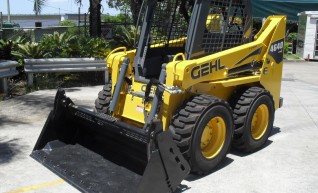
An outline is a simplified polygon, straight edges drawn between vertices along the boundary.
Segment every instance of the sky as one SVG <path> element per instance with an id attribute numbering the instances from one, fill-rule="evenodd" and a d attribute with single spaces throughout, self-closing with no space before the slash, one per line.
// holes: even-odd
<path id="1" fill-rule="evenodd" d="M 74 0 L 47 0 L 47 1 L 46 5 L 42 8 L 42 10 L 41 14 L 55 14 L 74 13 L 78 13 L 78 6 L 75 2 Z M 34 2 L 33 0 L 9 0 L 10 7 L 10 13 L 13 14 L 34 14 L 33 10 Z M 105 0 L 102 0 L 102 6 L 103 6 L 102 10 L 102 14 L 106 14 L 115 15 L 119 13 L 116 9 L 109 9 Z M 7 13 L 7 2 L 8 0 L 0 0 L 0 11 L 1 13 L 6 15 Z M 89 0 L 83 0 L 83 4 L 81 7 L 81 13 L 87 13 L 88 11 L 89 4 Z"/>

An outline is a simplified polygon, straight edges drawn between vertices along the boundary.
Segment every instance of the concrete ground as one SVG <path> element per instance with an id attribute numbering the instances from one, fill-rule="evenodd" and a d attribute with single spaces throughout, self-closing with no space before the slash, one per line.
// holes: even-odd
<path id="1" fill-rule="evenodd" d="M 318 78 L 318 63 L 310 62 L 285 62 L 281 97 L 284 97 L 284 106 L 276 112 L 274 128 L 271 136 L 265 147 L 259 151 L 252 154 L 243 154 L 232 149 L 218 171 L 204 177 L 190 176 L 182 182 L 182 189 L 176 192 L 195 193 L 199 192 L 206 193 L 223 193 L 233 192 L 237 193 L 286 192 L 318 192 L 318 170 L 316 166 L 318 162 Z M 0 102 L 0 192 L 11 192 L 72 193 L 78 191 L 41 165 L 29 157 L 33 147 L 38 137 L 53 103 L 56 90 L 45 90 L 31 93 L 27 95 Z M 94 101 L 101 86 L 94 87 L 76 88 L 67 89 L 67 94 L 76 104 L 92 109 Z"/>

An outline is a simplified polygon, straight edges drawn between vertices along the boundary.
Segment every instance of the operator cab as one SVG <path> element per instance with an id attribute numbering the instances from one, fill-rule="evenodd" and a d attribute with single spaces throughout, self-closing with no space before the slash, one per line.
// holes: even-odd
<path id="1" fill-rule="evenodd" d="M 174 56 L 179 53 L 184 53 L 186 59 L 194 59 L 235 47 L 251 41 L 252 22 L 251 13 L 251 5 L 250 0 L 162 0 L 145 0 L 141 9 L 140 18 L 143 18 L 140 37 L 134 62 L 135 79 L 144 82 L 152 78 L 159 79 L 161 69 L 163 64 L 171 62 Z"/>

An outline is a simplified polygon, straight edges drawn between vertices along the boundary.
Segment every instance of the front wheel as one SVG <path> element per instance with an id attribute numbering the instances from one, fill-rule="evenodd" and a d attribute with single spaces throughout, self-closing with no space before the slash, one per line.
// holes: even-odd
<path id="1" fill-rule="evenodd" d="M 174 117 L 172 121 L 172 124 L 169 128 L 173 135 L 174 140 L 186 159 L 189 161 L 191 167 L 191 171 L 198 174 L 206 174 L 212 170 L 223 160 L 227 153 L 231 144 L 233 132 L 233 121 L 231 109 L 225 101 L 212 96 L 200 95 L 201 96 L 196 96 L 189 100 L 184 106 Z"/>

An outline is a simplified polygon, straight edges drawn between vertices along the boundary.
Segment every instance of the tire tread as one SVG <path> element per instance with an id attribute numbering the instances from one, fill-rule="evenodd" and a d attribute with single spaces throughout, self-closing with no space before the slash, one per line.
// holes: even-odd
<path id="1" fill-rule="evenodd" d="M 108 113 L 108 109 L 112 98 L 112 94 L 111 89 L 112 91 L 112 85 L 111 80 L 110 82 L 105 84 L 103 87 L 103 88 L 98 94 L 98 96 L 96 100 L 95 101 L 95 111 L 99 113 L 103 113 L 106 114 Z"/>
<path id="2" fill-rule="evenodd" d="M 205 95 L 198 95 L 189 99 L 177 112 L 173 117 L 172 123 L 169 128 L 172 134 L 174 140 L 184 157 L 189 161 L 191 166 L 190 153 L 189 152 L 192 137 L 197 121 L 209 106 L 214 103 L 221 102 L 225 103 L 228 108 L 231 109 L 229 104 L 225 101 L 213 96 Z M 192 172 L 202 175 L 206 173 L 201 171 L 196 169 L 196 168 L 192 166 Z"/>
<path id="3" fill-rule="evenodd" d="M 248 88 L 245 88 L 241 89 L 235 94 L 230 102 L 231 106 L 233 110 L 234 124 L 235 128 L 234 133 L 233 147 L 236 149 L 246 152 L 251 152 L 255 150 L 247 144 L 244 137 L 247 133 L 244 132 L 245 122 L 247 118 L 249 110 L 251 107 L 255 99 L 258 96 L 262 94 L 266 94 L 270 96 L 271 97 L 270 93 L 266 90 L 262 88 L 258 87 L 252 87 Z"/>

